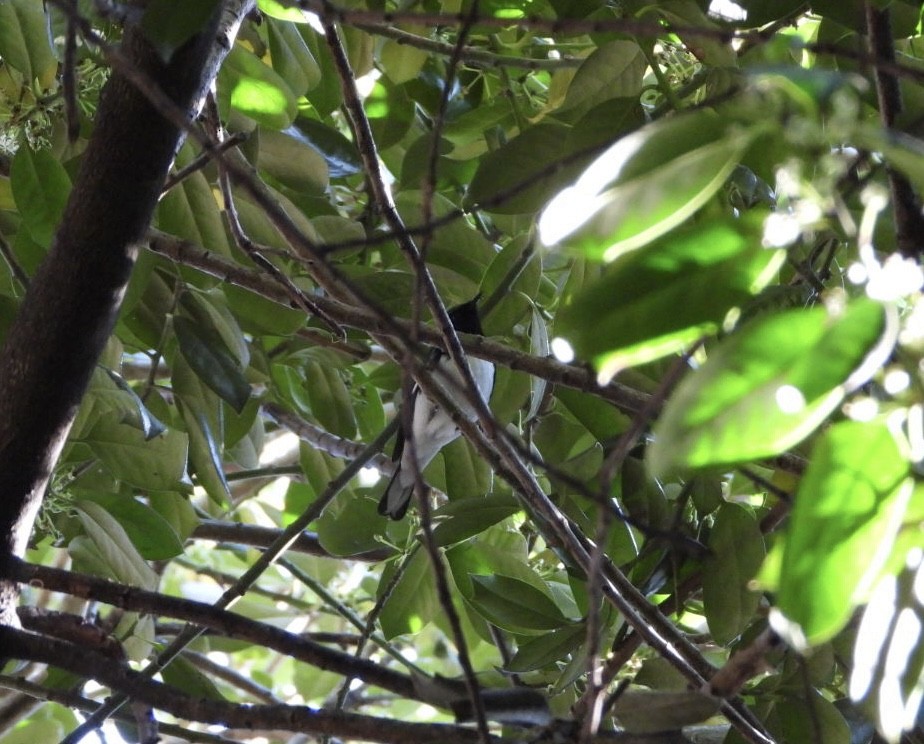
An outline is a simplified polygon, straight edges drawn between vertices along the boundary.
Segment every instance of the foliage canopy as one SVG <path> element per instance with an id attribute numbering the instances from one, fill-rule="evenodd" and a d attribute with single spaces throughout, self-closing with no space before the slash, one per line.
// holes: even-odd
<path id="1" fill-rule="evenodd" d="M 300 731 L 351 741 L 473 741 L 472 731 L 456 724 L 476 687 L 524 693 L 530 706 L 544 699 L 564 734 L 589 740 L 597 731 L 662 732 L 706 721 L 716 741 L 871 742 L 871 721 L 889 741 L 913 740 L 924 683 L 924 496 L 920 475 L 924 452 L 924 219 L 924 42 L 920 4 L 907 2 L 493 0 L 399 3 L 259 0 L 217 75 L 215 89 L 180 152 L 131 276 L 118 321 L 59 458 L 20 577 L 101 603 L 89 620 L 121 650 L 100 667 L 48 651 L 29 658 L 61 663 L 37 683 L 6 667 L 0 686 L 51 700 L 6 730 L 0 742 L 61 739 L 105 696 L 88 678 L 192 724 L 162 730 L 192 741 L 219 741 L 207 724 L 263 729 L 267 740 L 285 741 Z M 168 61 L 224 2 L 154 0 L 127 18 L 102 3 L 0 0 L 0 331 L 5 332 L 59 225 L 125 23 L 139 23 L 159 56 Z M 432 345 L 493 360 L 498 372 L 490 407 L 425 470 L 432 494 L 397 523 L 376 514 L 397 406 L 412 384 L 433 385 L 425 355 Z M 486 337 L 455 337 L 429 319 L 479 294 Z M 35 607 L 74 612 L 75 600 L 26 588 L 23 626 L 61 637 Z M 118 673 L 126 660 L 142 667 L 166 647 L 178 653 L 156 682 L 131 688 Z M 523 730 L 492 711 L 487 693 L 474 708 L 497 736 L 513 741 Z M 126 592 L 49 569 L 56 566 L 137 588 Z M 209 628 L 198 636 L 176 620 Z"/>

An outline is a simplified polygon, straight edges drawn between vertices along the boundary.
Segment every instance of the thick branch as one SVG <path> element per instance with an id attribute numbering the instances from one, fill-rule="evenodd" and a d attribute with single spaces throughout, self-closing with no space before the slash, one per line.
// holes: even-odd
<path id="1" fill-rule="evenodd" d="M 30 565 L 13 558 L 11 578 L 24 583 L 36 583 L 47 589 L 101 602 L 123 609 L 181 619 L 198 626 L 211 629 L 226 637 L 248 641 L 324 670 L 355 677 L 404 697 L 420 699 L 410 678 L 366 659 L 358 659 L 352 655 L 334 650 L 296 635 L 206 604 L 129 587 L 106 580 L 53 568 Z"/>
<path id="2" fill-rule="evenodd" d="M 462 727 L 443 724 L 405 723 L 387 719 L 349 713 L 323 711 L 301 706 L 273 705 L 241 705 L 220 701 L 193 698 L 176 688 L 147 679 L 144 675 L 117 664 L 101 655 L 69 644 L 9 628 L 0 627 L 0 644 L 11 656 L 50 664 L 79 675 L 93 678 L 111 688 L 184 719 L 247 729 L 271 729 L 323 734 L 347 739 L 378 742 L 452 744 L 456 742 L 473 742 L 477 740 L 476 732 Z"/>
<path id="3" fill-rule="evenodd" d="M 95 364 L 110 335 L 135 258 L 136 245 L 148 227 L 169 166 L 180 143 L 180 130 L 162 117 L 124 75 L 115 72 L 103 91 L 94 132 L 50 252 L 32 281 L 7 338 L 0 360 L 0 507 L 0 559 L 23 552 L 52 469 L 62 447 Z M 211 22 L 164 64 L 137 27 L 127 27 L 122 46 L 123 54 L 156 83 L 189 119 L 219 60 L 214 39 L 220 14 L 216 12 Z M 0 584 L 0 622 L 16 623 L 14 586 Z"/>

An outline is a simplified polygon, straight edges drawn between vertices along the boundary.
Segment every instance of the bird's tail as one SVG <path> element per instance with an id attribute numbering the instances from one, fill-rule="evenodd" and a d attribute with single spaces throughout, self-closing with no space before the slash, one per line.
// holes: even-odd
<path id="1" fill-rule="evenodd" d="M 406 485 L 401 476 L 402 467 L 398 466 L 379 502 L 378 511 L 380 515 L 389 517 L 395 520 L 401 520 L 408 509 L 413 491 L 413 483 Z"/>

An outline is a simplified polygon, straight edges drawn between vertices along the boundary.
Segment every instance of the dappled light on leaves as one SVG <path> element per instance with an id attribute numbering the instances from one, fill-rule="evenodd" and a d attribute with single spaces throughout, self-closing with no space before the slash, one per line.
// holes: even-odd
<path id="1" fill-rule="evenodd" d="M 246 0 L 128 3 L 0 0 L 0 416 L 0 648 L 15 661 L 1 675 L 0 738 L 77 742 L 111 716 L 136 725 L 138 739 L 208 739 L 251 730 L 272 744 L 296 737 L 342 741 L 518 741 L 535 738 L 586 742 L 646 733 L 763 744 L 834 744 L 869 741 L 874 724 L 892 743 L 918 722 L 924 687 L 924 465 L 924 236 L 920 8 L 910 0 L 886 2 L 509 0 L 433 3 Z M 406 512 L 386 520 L 377 507 L 399 464 L 411 495 Z M 448 435 L 441 449 L 424 433 L 433 421 Z M 489 400 L 470 385 L 494 377 Z"/>

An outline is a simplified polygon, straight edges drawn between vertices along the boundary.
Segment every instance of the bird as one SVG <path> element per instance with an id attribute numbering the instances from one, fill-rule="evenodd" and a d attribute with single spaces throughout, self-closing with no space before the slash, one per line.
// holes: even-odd
<path id="1" fill-rule="evenodd" d="M 449 414 L 439 405 L 431 400 L 415 384 L 405 405 L 411 405 L 411 414 L 408 418 L 399 411 L 399 426 L 392 458 L 395 463 L 394 473 L 378 504 L 378 514 L 397 520 L 402 519 L 408 509 L 415 482 L 415 469 L 411 460 L 411 448 L 405 448 L 406 436 L 404 421 L 412 421 L 412 430 L 417 466 L 421 472 L 444 447 L 456 439 L 460 433 L 458 427 Z M 435 348 L 430 362 L 455 384 L 451 385 L 439 381 L 442 375 L 434 377 L 442 390 L 455 402 L 462 413 L 471 421 L 478 417 L 474 407 L 456 388 L 463 385 L 461 373 L 449 355 Z M 484 336 L 477 305 L 479 296 L 449 310 L 449 317 L 455 331 Z M 495 375 L 495 364 L 484 360 L 469 358 L 467 363 L 481 399 L 487 403 L 493 390 Z"/>

